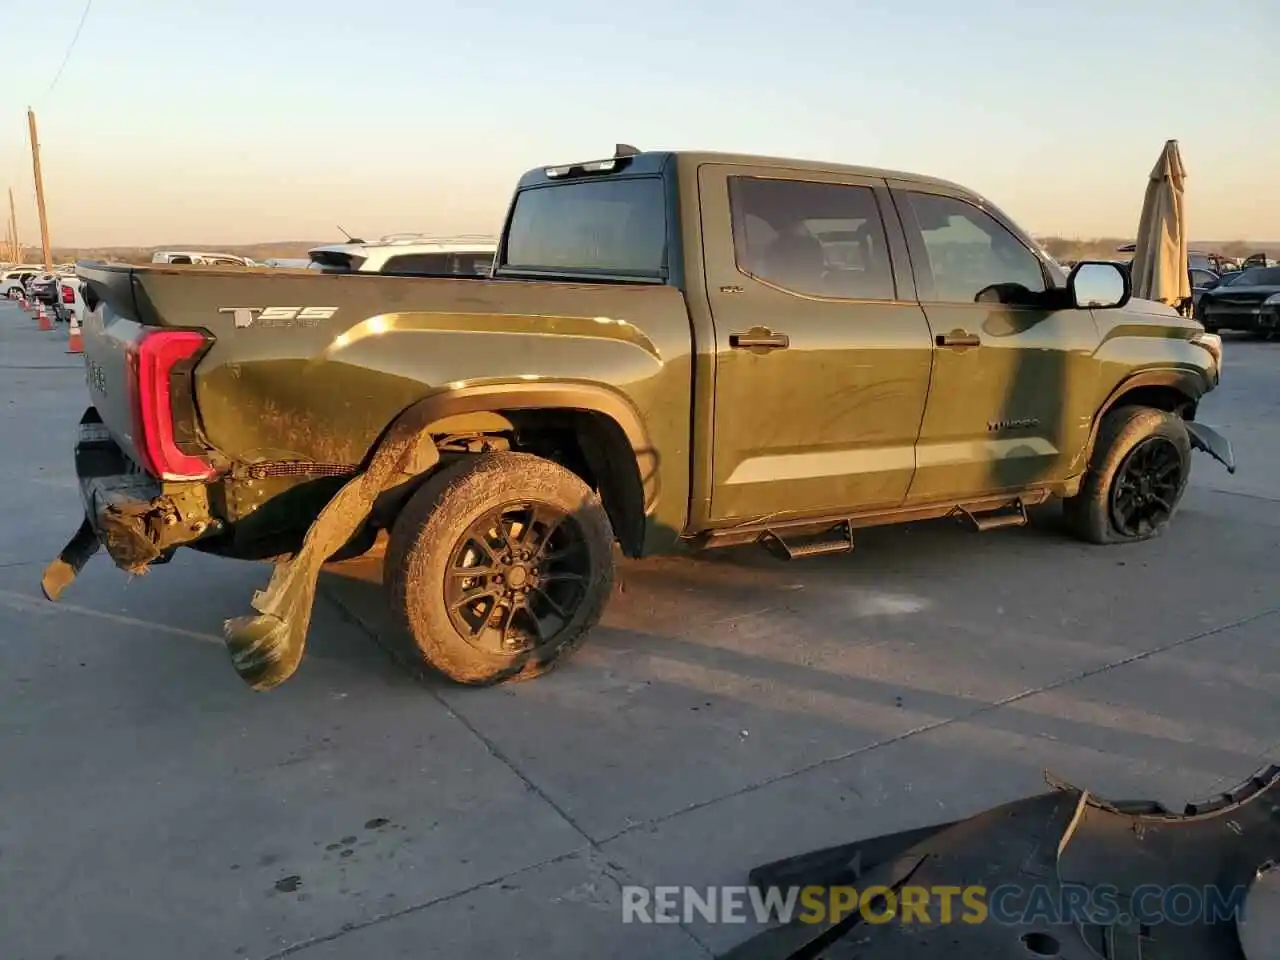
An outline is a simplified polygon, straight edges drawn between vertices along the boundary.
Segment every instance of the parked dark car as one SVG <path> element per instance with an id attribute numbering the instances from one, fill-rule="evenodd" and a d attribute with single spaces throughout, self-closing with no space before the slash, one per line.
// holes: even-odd
<path id="1" fill-rule="evenodd" d="M 61 278 L 55 274 L 41 274 L 32 278 L 29 285 L 29 292 L 33 300 L 44 305 L 53 319 L 58 320 L 66 320 L 66 309 L 62 301 L 60 288 Z"/>
<path id="2" fill-rule="evenodd" d="M 1221 275 L 1212 270 L 1196 267 L 1189 268 L 1190 287 L 1192 292 L 1193 305 L 1197 305 L 1205 291 L 1212 289 L 1221 282 Z"/>
<path id="3" fill-rule="evenodd" d="M 1271 336 L 1280 328 L 1280 267 L 1251 267 L 1240 272 L 1202 293 L 1197 306 L 1196 317 L 1210 333 L 1225 329 L 1261 333 Z"/>

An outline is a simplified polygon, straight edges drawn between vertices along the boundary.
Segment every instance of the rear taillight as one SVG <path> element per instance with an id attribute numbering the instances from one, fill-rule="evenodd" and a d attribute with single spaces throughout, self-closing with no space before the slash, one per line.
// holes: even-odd
<path id="1" fill-rule="evenodd" d="M 190 376 L 194 362 L 212 341 L 206 335 L 195 331 L 155 330 L 144 334 L 129 350 L 129 392 L 134 424 L 134 445 L 142 466 L 148 473 L 162 480 L 204 480 L 213 476 L 216 470 L 205 458 L 183 450 L 176 435 L 175 406 L 182 406 L 194 415 Z"/>
<path id="2" fill-rule="evenodd" d="M 75 292 L 71 286 L 66 285 L 62 285 L 61 290 L 63 304 L 75 304 Z"/>

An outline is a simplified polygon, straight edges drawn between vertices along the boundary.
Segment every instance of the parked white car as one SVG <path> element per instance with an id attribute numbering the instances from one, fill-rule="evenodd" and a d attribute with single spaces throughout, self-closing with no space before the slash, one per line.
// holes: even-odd
<path id="1" fill-rule="evenodd" d="M 13 300 L 19 299 L 24 290 L 26 282 L 43 273 L 43 269 L 38 265 L 24 265 L 11 268 L 0 274 L 0 296 Z"/>
<path id="2" fill-rule="evenodd" d="M 310 268 L 331 273 L 359 272 L 430 277 L 486 277 L 490 275 L 497 248 L 496 240 L 492 237 L 475 235 L 440 237 L 416 233 L 402 233 L 385 236 L 373 241 L 353 240 L 346 243 L 319 246 L 310 250 Z"/>
<path id="3" fill-rule="evenodd" d="M 252 259 L 228 253 L 193 251 L 162 251 L 153 253 L 152 263 L 180 265 L 190 264 L 203 265 L 252 267 L 257 265 Z"/>
<path id="4" fill-rule="evenodd" d="M 83 282 L 78 276 L 61 276 L 59 282 L 59 293 L 64 312 L 73 309 L 78 320 L 83 323 L 87 308 L 82 295 Z"/>

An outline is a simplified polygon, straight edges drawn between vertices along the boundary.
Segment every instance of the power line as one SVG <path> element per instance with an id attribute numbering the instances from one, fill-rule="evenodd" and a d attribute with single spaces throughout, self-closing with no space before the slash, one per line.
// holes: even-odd
<path id="1" fill-rule="evenodd" d="M 93 0 L 87 0 L 86 4 L 81 16 L 77 27 L 61 63 L 48 88 L 45 92 L 46 96 L 53 91 L 61 77 L 68 63 L 75 48 L 91 8 Z"/>

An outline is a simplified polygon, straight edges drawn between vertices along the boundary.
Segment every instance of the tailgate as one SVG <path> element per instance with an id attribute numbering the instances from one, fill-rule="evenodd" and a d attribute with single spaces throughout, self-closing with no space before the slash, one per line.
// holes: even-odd
<path id="1" fill-rule="evenodd" d="M 132 269 L 125 266 L 81 267 L 78 273 L 85 285 L 85 315 L 82 319 L 82 337 L 88 387 L 91 401 L 114 439 L 136 464 L 141 460 L 133 436 L 135 428 L 129 393 L 130 353 L 144 329 L 138 318 L 132 287 Z"/>

